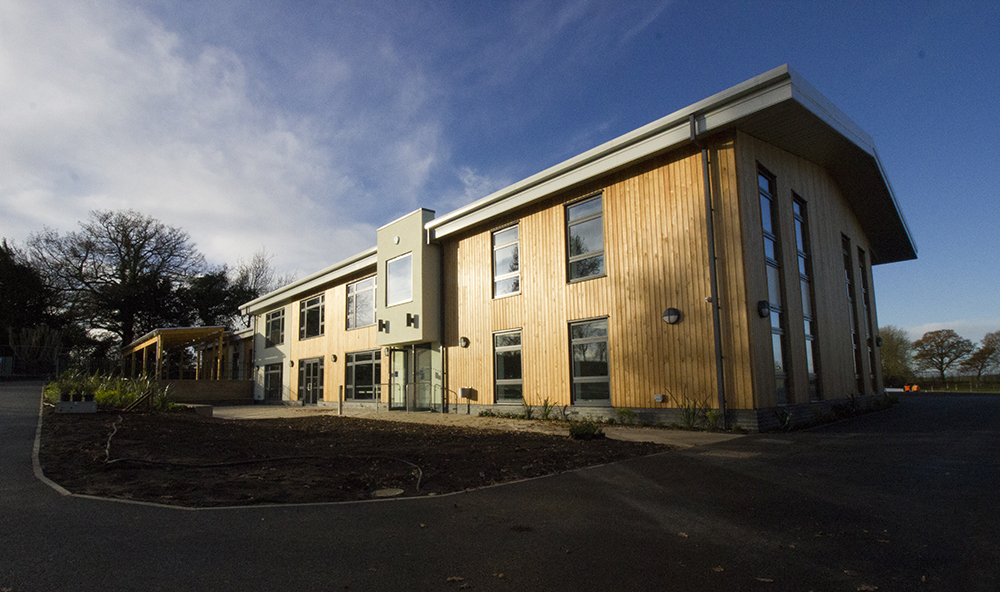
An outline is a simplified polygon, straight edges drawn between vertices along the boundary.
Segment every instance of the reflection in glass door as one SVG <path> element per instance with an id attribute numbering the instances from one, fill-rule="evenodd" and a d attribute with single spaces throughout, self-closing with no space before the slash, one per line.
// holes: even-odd
<path id="1" fill-rule="evenodd" d="M 321 358 L 299 360 L 299 376 L 298 397 L 300 402 L 304 405 L 317 405 L 319 401 L 323 400 L 323 359 Z"/>
<path id="2" fill-rule="evenodd" d="M 391 410 L 425 411 L 432 410 L 441 405 L 441 374 L 439 368 L 434 367 L 440 365 L 440 353 L 435 351 L 431 344 L 424 343 L 391 350 L 390 399 L 389 404 Z"/>

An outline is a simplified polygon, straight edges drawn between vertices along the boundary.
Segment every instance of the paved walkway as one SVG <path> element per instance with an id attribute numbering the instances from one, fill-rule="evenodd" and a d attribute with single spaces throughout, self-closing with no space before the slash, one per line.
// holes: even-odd
<path id="1" fill-rule="evenodd" d="M 344 414 L 353 417 L 441 425 L 447 425 L 511 431 L 527 431 L 568 436 L 568 428 L 565 423 L 556 421 L 526 420 L 492 417 L 483 417 L 462 413 L 412 412 L 395 411 L 365 412 L 353 411 Z M 677 448 L 687 448 L 723 442 L 741 437 L 737 434 L 622 426 L 602 426 L 607 437 L 620 440 L 652 442 L 670 445 Z M 213 416 L 217 418 L 239 420 L 304 417 L 319 415 L 337 415 L 337 410 L 328 408 L 267 405 L 248 406 L 221 406 L 213 408 Z"/>
<path id="2" fill-rule="evenodd" d="M 840 590 L 996 592 L 1000 587 L 1000 512 L 995 511 L 1000 479 L 1000 397 L 906 397 L 892 409 L 807 432 L 757 435 L 459 494 L 358 503 L 189 510 L 62 495 L 34 477 L 31 463 L 41 384 L 0 383 L 0 591 L 255 591 L 283 590 L 532 591 L 607 590 L 695 592 Z"/>

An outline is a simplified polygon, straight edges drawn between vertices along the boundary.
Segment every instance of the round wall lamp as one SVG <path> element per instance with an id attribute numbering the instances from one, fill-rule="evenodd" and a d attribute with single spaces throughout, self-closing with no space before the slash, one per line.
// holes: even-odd
<path id="1" fill-rule="evenodd" d="M 294 360 L 289 360 L 289 363 L 291 367 L 294 367 Z"/>
<path id="2" fill-rule="evenodd" d="M 675 324 L 680 321 L 682 315 L 680 310 L 675 308 L 669 308 L 663 313 L 662 317 L 663 321 L 670 325 Z"/>
<path id="3" fill-rule="evenodd" d="M 329 357 L 331 357 L 331 362 L 335 362 L 337 361 L 337 357 L 336 354 L 333 354 Z"/>
<path id="4" fill-rule="evenodd" d="M 470 342 L 469 338 L 465 337 L 460 337 L 458 341 L 459 346 L 462 348 L 468 348 L 471 342 Z"/>
<path id="5" fill-rule="evenodd" d="M 770 316 L 770 303 L 766 300 L 760 300 L 757 304 L 758 315 L 762 318 L 766 318 Z"/>

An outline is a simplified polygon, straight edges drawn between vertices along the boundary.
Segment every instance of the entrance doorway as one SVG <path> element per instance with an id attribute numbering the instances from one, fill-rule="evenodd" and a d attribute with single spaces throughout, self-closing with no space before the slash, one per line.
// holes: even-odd
<path id="1" fill-rule="evenodd" d="M 300 402 L 304 405 L 317 405 L 319 401 L 323 400 L 323 358 L 300 359 L 299 364 L 298 397 Z"/>
<path id="2" fill-rule="evenodd" d="M 442 401 L 441 347 L 430 343 L 425 343 L 391 349 L 390 389 L 389 406 L 390 410 L 424 411 L 443 410 Z"/>

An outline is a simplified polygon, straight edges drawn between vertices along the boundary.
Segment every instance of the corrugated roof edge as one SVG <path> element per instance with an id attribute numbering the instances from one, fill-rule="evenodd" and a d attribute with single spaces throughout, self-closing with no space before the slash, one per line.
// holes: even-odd
<path id="1" fill-rule="evenodd" d="M 271 306 L 282 300 L 289 298 L 323 284 L 354 272 L 377 262 L 377 248 L 373 247 L 297 281 L 282 287 L 240 306 L 241 314 L 249 315 Z"/>

